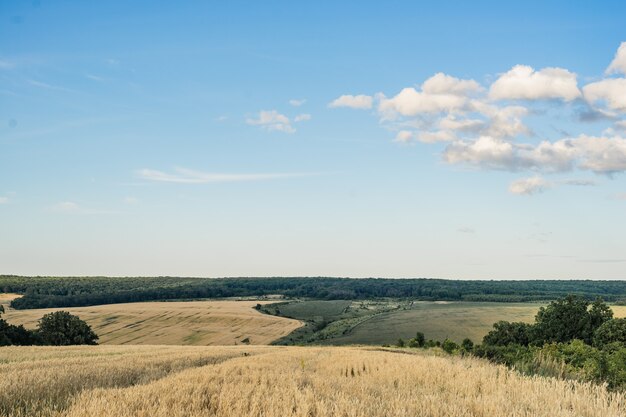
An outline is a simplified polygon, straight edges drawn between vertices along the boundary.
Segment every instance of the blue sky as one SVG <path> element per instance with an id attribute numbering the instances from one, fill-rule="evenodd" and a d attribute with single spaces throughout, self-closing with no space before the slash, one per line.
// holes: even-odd
<path id="1" fill-rule="evenodd" d="M 505 279 L 565 278 L 626 279 L 626 51 L 625 6 L 623 2 L 525 2 L 508 6 L 500 2 L 310 2 L 163 2 L 157 7 L 151 2 L 16 1 L 0 3 L 0 273 L 53 275 L 334 276 L 423 277 Z"/>

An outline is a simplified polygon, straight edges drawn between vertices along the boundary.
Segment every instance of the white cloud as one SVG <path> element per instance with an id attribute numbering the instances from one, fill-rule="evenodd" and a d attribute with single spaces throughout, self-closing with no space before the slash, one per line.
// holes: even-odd
<path id="1" fill-rule="evenodd" d="M 509 187 L 509 191 L 513 194 L 522 195 L 531 195 L 543 192 L 550 187 L 550 183 L 540 177 L 536 176 L 535 177 L 525 178 L 517 180 L 512 182 Z"/>
<path id="2" fill-rule="evenodd" d="M 396 96 L 387 99 L 383 94 L 379 98 L 379 102 L 378 109 L 384 118 L 393 118 L 396 113 L 405 116 L 414 116 L 423 113 L 429 113 L 448 112 L 462 109 L 468 104 L 468 99 L 462 95 L 452 94 L 431 94 L 417 91 L 414 87 L 403 88 Z"/>
<path id="3" fill-rule="evenodd" d="M 626 74 L 626 42 L 622 42 L 618 49 L 615 56 L 613 60 L 610 64 L 606 71 L 607 74 L 618 73 Z"/>
<path id="4" fill-rule="evenodd" d="M 373 102 L 373 97 L 366 95 L 343 95 L 329 103 L 328 107 L 333 108 L 343 107 L 347 107 L 357 109 L 368 109 L 372 108 Z"/>
<path id="5" fill-rule="evenodd" d="M 7 204 L 9 202 L 9 198 L 8 197 L 0 196 L 0 204 Z"/>
<path id="6" fill-rule="evenodd" d="M 296 122 L 306 121 L 311 120 L 311 116 L 310 114 L 306 114 L 302 113 L 304 114 L 300 114 L 295 117 L 294 120 Z"/>
<path id="7" fill-rule="evenodd" d="M 460 79 L 440 72 L 427 79 L 422 85 L 422 91 L 427 94 L 452 94 L 465 96 L 471 93 L 482 91 L 482 87 L 475 81 L 470 79 Z"/>
<path id="8" fill-rule="evenodd" d="M 588 84 L 583 87 L 584 98 L 591 104 L 596 104 L 599 102 L 605 103 L 610 109 L 622 111 L 626 111 L 626 78 L 614 78 L 610 79 L 606 79 L 596 82 Z"/>
<path id="9" fill-rule="evenodd" d="M 499 138 L 513 138 L 517 136 L 530 133 L 530 129 L 523 123 L 522 118 L 528 114 L 528 109 L 522 106 L 517 105 L 500 107 L 484 103 L 478 100 L 474 100 L 471 104 L 473 109 L 483 115 L 486 119 L 485 126 L 477 133 L 484 135 Z"/>
<path id="10" fill-rule="evenodd" d="M 288 101 L 291 106 L 298 107 L 306 103 L 306 99 L 292 99 Z"/>
<path id="11" fill-rule="evenodd" d="M 626 139 L 619 137 L 597 137 L 582 135 L 579 137 L 566 142 L 575 148 L 580 157 L 579 168 L 589 170 L 599 173 L 610 174 L 626 171 Z"/>
<path id="12" fill-rule="evenodd" d="M 445 150 L 443 156 L 444 160 L 451 164 L 457 164 L 462 163 L 494 169 L 515 169 L 515 149 L 513 144 L 506 142 L 488 136 L 484 136 L 472 142 L 462 141 L 457 141 L 449 145 Z"/>
<path id="13" fill-rule="evenodd" d="M 443 157 L 445 161 L 451 164 L 465 164 L 488 169 L 514 171 L 531 170 L 545 172 L 562 172 L 569 171 L 575 168 L 591 171 L 602 174 L 610 174 L 626 171 L 626 139 L 619 137 L 594 137 L 583 135 L 576 138 L 559 140 L 555 142 L 543 141 L 536 145 L 511 143 L 500 139 L 484 136 L 474 141 L 456 141 L 452 143 L 444 150 Z"/>
<path id="14" fill-rule="evenodd" d="M 446 142 L 450 142 L 456 139 L 456 136 L 452 132 L 444 130 L 438 131 L 421 131 L 417 133 L 417 138 L 420 142 L 427 143 Z"/>
<path id="15" fill-rule="evenodd" d="M 291 126 L 290 121 L 288 117 L 280 113 L 275 110 L 269 111 L 260 111 L 257 118 L 250 118 L 246 119 L 246 124 L 260 126 L 265 129 L 269 131 L 281 131 L 287 133 L 294 133 L 296 130 Z"/>
<path id="16" fill-rule="evenodd" d="M 496 100 L 501 99 L 519 99 L 528 100 L 551 99 L 561 99 L 567 101 L 571 101 L 581 96 L 581 94 L 577 86 L 576 74 L 561 68 L 546 68 L 536 71 L 532 67 L 524 65 L 516 65 L 510 70 L 499 77 L 490 87 L 489 97 Z"/>
<path id="17" fill-rule="evenodd" d="M 439 120 L 439 127 L 445 130 L 450 130 L 464 132 L 478 132 L 485 126 L 485 121 L 477 119 L 465 119 L 459 118 L 454 115 L 449 115 Z"/>
<path id="18" fill-rule="evenodd" d="M 394 140 L 395 142 L 406 143 L 410 142 L 414 137 L 414 136 L 413 132 L 406 130 L 402 130 L 398 132 L 397 132 L 396 136 Z"/>
<path id="19" fill-rule="evenodd" d="M 256 181 L 298 177 L 318 175 L 314 173 L 289 173 L 241 174 L 219 173 L 210 173 L 181 168 L 175 168 L 174 173 L 168 173 L 161 171 L 149 169 L 142 169 L 136 172 L 140 178 L 151 181 L 176 183 L 199 184 L 229 182 L 233 182 Z"/>

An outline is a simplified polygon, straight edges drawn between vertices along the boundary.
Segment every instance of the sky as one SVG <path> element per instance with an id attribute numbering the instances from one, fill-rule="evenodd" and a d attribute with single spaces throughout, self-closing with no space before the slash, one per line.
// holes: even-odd
<path id="1" fill-rule="evenodd" d="M 146 2 L 41 1 L 0 1 L 0 274 L 49 275 L 422 277 L 461 279 L 626 279 L 626 3 L 620 1 L 434 2 Z"/>

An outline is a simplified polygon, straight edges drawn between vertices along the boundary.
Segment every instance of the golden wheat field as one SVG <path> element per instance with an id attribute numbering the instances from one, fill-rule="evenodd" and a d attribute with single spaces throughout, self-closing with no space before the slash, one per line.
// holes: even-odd
<path id="1" fill-rule="evenodd" d="M 16 417 L 28 416 L 111 417 L 139 416 L 148 417 L 216 416 L 231 417 L 343 416 L 347 417 L 444 416 L 547 416 L 623 417 L 626 413 L 625 394 L 609 393 L 601 386 L 541 377 L 528 377 L 475 358 L 439 356 L 434 352 L 385 351 L 373 348 L 345 347 L 281 347 L 259 346 L 199 347 L 148 346 L 96 346 L 92 347 L 0 347 L 0 415 Z"/>
<path id="2" fill-rule="evenodd" d="M 100 338 L 99 344 L 140 344 L 199 345 L 268 344 L 274 340 L 286 335 L 302 325 L 300 321 L 262 314 L 252 307 L 264 301 L 227 301 L 153 302 L 146 302 L 66 308 L 22 310 L 8 310 L 4 317 L 11 324 L 23 324 L 29 328 L 34 328 L 43 315 L 52 311 L 65 310 L 77 315 L 91 325 Z"/>

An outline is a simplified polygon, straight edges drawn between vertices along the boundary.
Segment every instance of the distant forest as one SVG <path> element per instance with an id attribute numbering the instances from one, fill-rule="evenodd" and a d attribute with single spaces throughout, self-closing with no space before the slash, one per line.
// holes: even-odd
<path id="1" fill-rule="evenodd" d="M 404 298 L 423 300 L 517 302 L 553 300 L 568 294 L 578 294 L 588 299 L 600 297 L 609 302 L 626 300 L 626 281 L 537 280 L 533 281 L 477 281 L 430 279 L 386 279 L 374 278 L 362 279 L 315 277 L 237 278 L 124 277 L 31 277 L 0 275 L 0 292 L 15 293 L 24 295 L 12 301 L 11 307 L 17 309 L 86 306 L 104 304 L 162 300 L 258 296 L 279 294 L 289 297 L 300 297 L 326 300 L 349 299 Z"/>

